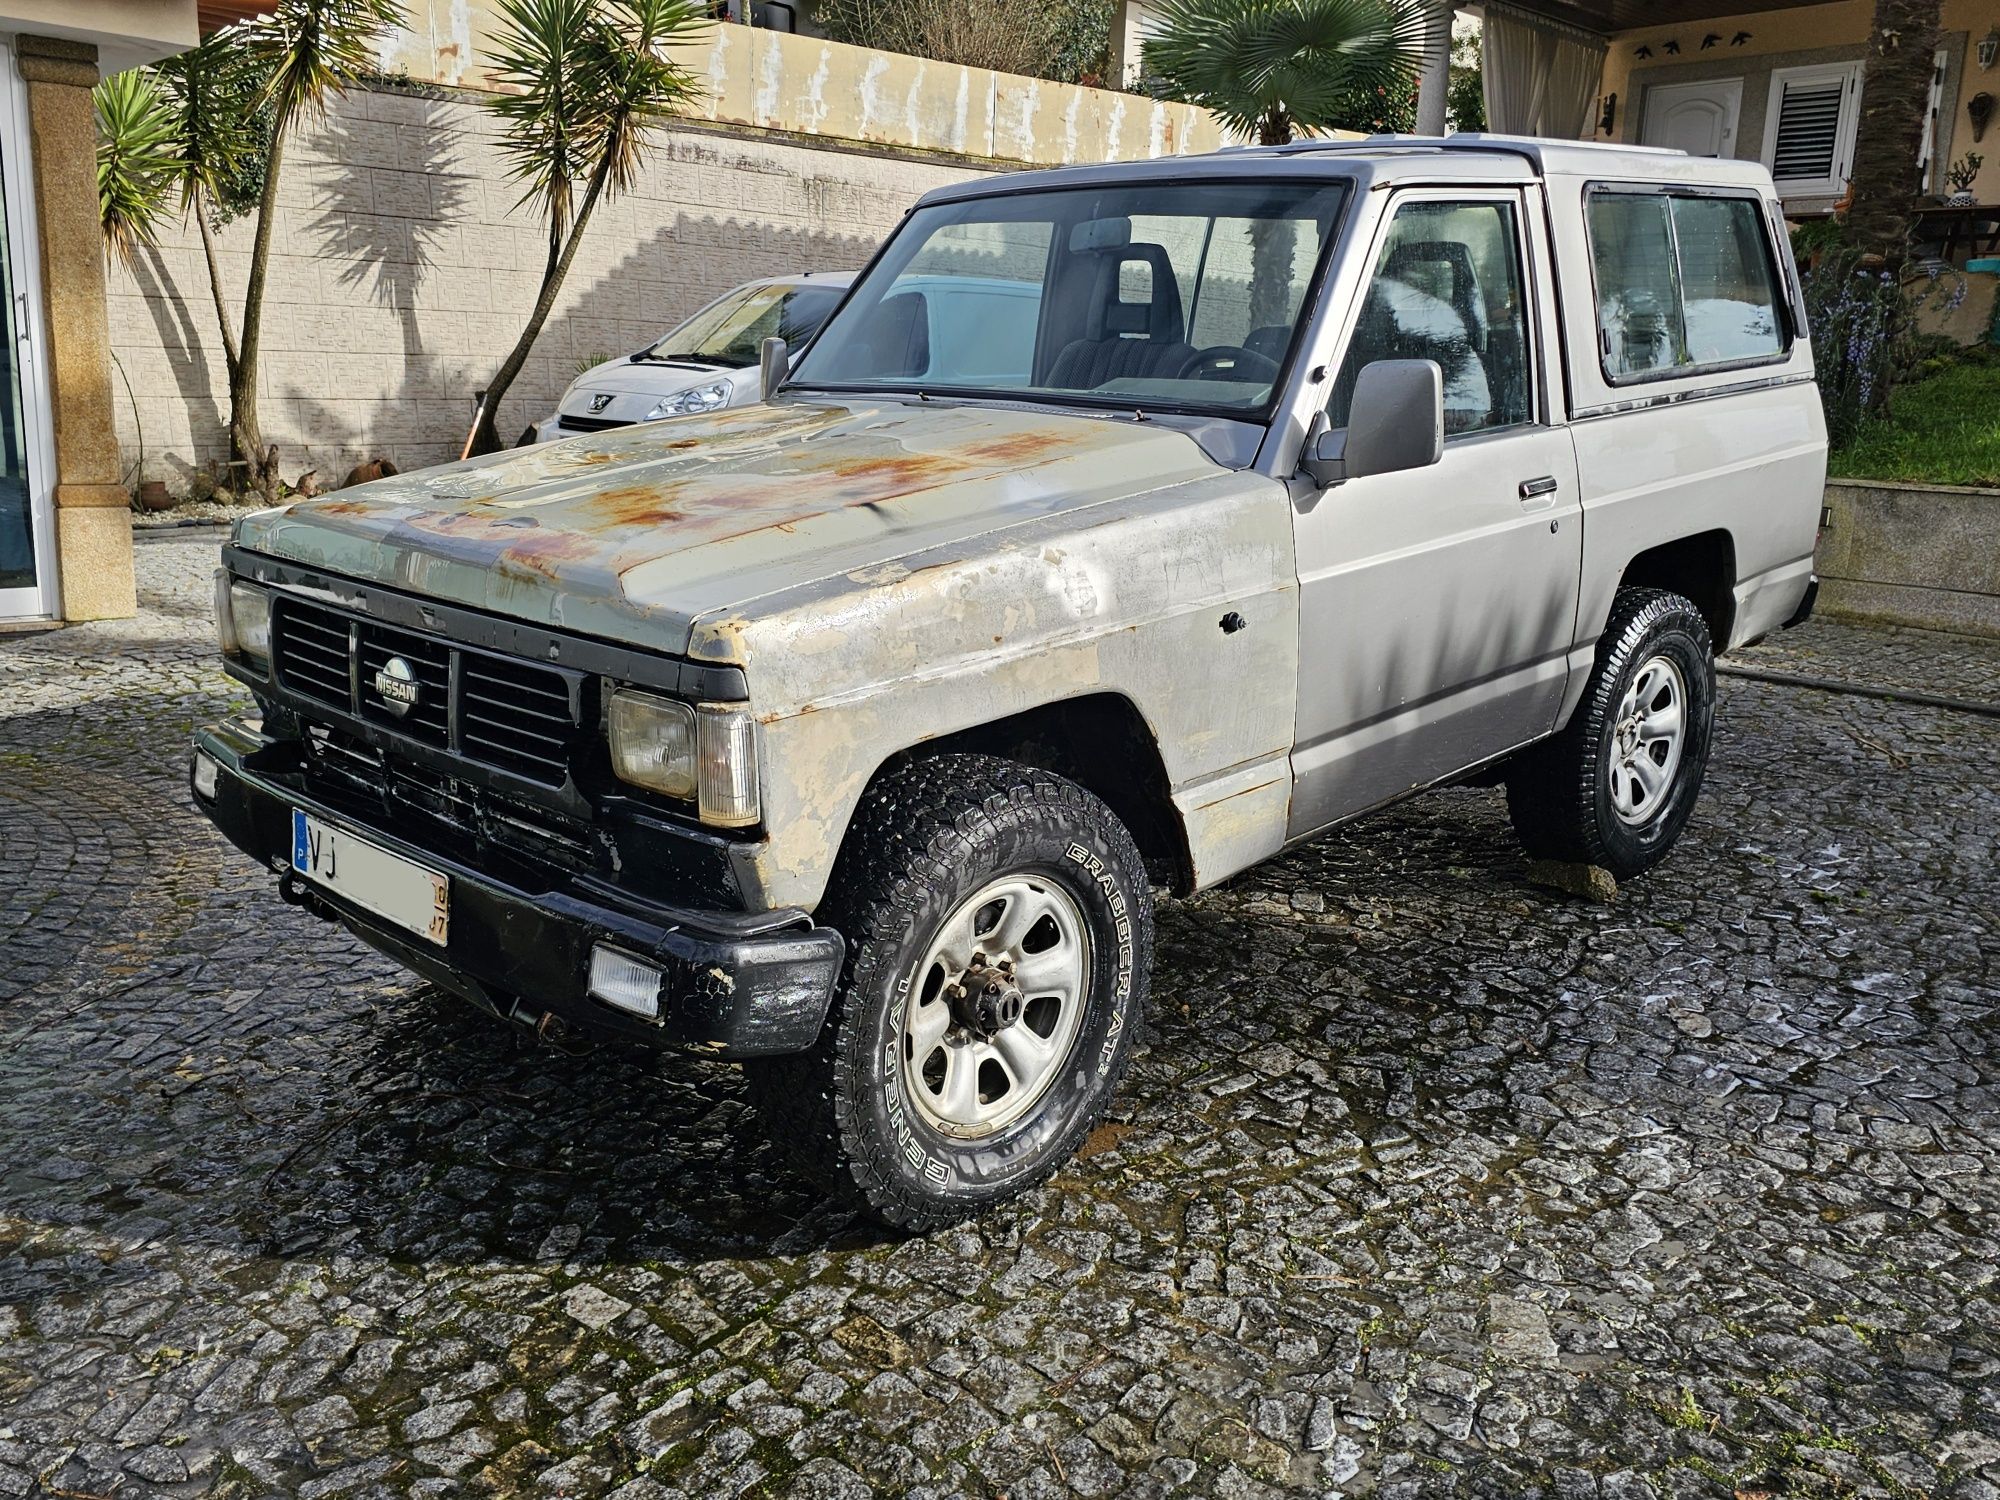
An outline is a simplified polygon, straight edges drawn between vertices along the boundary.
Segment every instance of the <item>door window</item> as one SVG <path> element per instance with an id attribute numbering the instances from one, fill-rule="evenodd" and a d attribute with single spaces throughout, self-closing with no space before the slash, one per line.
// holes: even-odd
<path id="1" fill-rule="evenodd" d="M 1507 201 L 1476 200 L 1407 202 L 1397 209 L 1327 408 L 1333 428 L 1345 427 L 1355 382 L 1362 368 L 1378 360 L 1420 358 L 1437 361 L 1443 377 L 1445 432 L 1449 439 L 1533 420 L 1527 323 L 1515 206 Z"/>

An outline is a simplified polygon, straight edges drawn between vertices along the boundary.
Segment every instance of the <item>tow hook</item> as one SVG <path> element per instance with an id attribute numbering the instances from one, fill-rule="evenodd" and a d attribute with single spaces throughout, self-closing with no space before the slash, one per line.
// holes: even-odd
<path id="1" fill-rule="evenodd" d="M 278 878 L 278 891 L 281 899 L 287 904 L 299 907 L 324 921 L 336 921 L 337 917 L 324 900 L 315 892 L 298 880 L 294 873 L 288 870 Z"/>

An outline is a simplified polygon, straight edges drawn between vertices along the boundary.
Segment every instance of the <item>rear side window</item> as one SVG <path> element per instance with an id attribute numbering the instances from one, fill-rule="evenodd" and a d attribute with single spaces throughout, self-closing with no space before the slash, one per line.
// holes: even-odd
<path id="1" fill-rule="evenodd" d="M 1617 384 L 1781 357 L 1788 343 L 1759 202 L 1755 198 L 1596 190 L 1586 200 L 1594 270 L 1601 360 L 1607 378 Z"/>

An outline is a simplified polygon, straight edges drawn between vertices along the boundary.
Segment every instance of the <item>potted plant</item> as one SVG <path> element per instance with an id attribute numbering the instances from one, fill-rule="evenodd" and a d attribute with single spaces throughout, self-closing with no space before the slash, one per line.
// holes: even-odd
<path id="1" fill-rule="evenodd" d="M 1944 175 L 1947 187 L 1951 190 L 1945 201 L 1948 207 L 1971 206 L 1975 201 L 1971 187 L 1983 163 L 1983 155 L 1968 150 L 1947 168 Z"/>

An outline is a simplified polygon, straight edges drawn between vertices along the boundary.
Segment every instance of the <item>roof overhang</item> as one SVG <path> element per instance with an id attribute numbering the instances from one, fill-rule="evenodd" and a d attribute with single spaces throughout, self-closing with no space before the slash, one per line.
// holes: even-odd
<path id="1" fill-rule="evenodd" d="M 169 56 L 193 46 L 197 40 L 196 0 L 0 0 L 0 30 L 21 34 L 45 36 L 92 46 L 97 49 L 99 73 L 106 75 Z"/>
<path id="2" fill-rule="evenodd" d="M 1743 14 L 1805 8 L 1837 3 L 1841 0 L 1506 0 L 1506 7 L 1604 35 L 1644 28 L 1659 28 Z"/>

